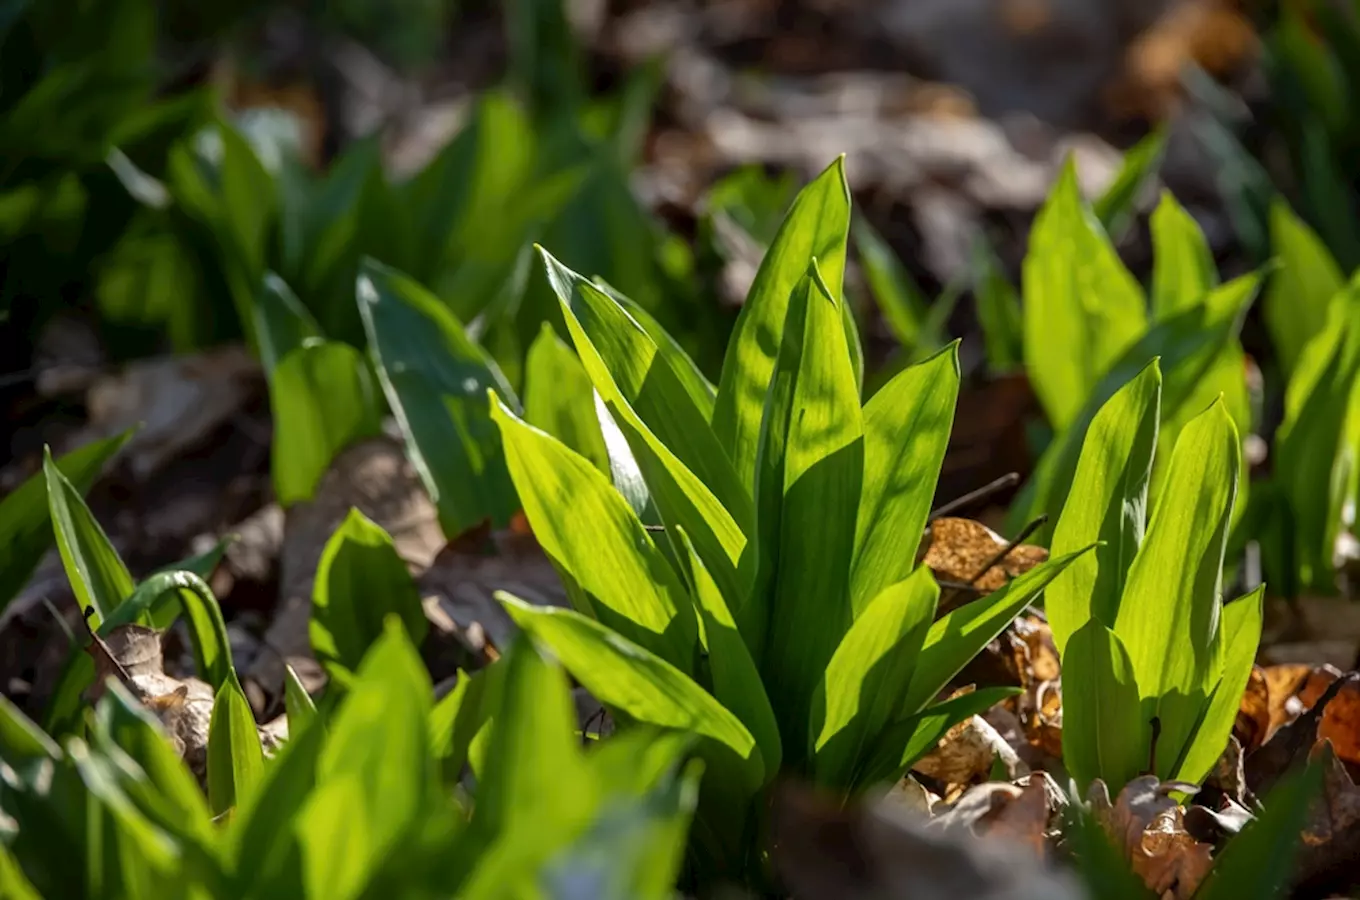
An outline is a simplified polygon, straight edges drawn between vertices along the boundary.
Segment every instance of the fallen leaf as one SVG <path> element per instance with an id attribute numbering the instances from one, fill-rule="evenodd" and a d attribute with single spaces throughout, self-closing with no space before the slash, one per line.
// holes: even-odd
<path id="1" fill-rule="evenodd" d="M 1312 748 L 1311 760 L 1323 767 L 1323 787 L 1321 795 L 1312 804 L 1302 834 L 1302 842 L 1293 877 L 1295 896 L 1332 896 L 1352 888 L 1356 880 L 1355 861 L 1360 855 L 1360 788 L 1356 785 L 1329 741 L 1323 740 Z"/>
<path id="2" fill-rule="evenodd" d="M 119 372 L 98 377 L 89 388 L 85 399 L 90 421 L 80 434 L 71 440 L 78 445 L 117 434 L 135 426 L 140 426 L 119 454 L 139 481 L 146 479 L 170 461 L 200 443 L 247 405 L 252 396 L 264 390 L 263 374 L 256 359 L 242 346 L 232 345 L 197 354 L 145 359 L 133 362 Z"/>
<path id="3" fill-rule="evenodd" d="M 1272 730 L 1271 692 L 1265 672 L 1259 665 L 1252 668 L 1239 708 L 1232 733 L 1248 751 L 1253 750 L 1262 745 L 1268 738 Z"/>
<path id="4" fill-rule="evenodd" d="M 979 836 L 1002 839 L 1027 847 L 1039 858 L 1046 857 L 1048 837 L 1065 804 L 1065 795 L 1045 772 L 1036 772 L 1014 783 L 990 782 L 972 787 L 962 795 L 948 811 L 938 816 L 936 823 L 946 827 L 966 827 Z"/>
<path id="5" fill-rule="evenodd" d="M 480 654 L 485 652 L 488 641 L 491 648 L 506 647 L 514 632 L 513 622 L 493 594 L 502 589 L 528 602 L 542 605 L 567 606 L 568 599 L 560 578 L 533 535 L 522 524 L 494 532 L 488 523 L 465 533 L 446 545 L 417 581 L 421 595 L 434 603 L 460 633 L 472 636 L 470 649 Z M 476 633 L 484 634 L 484 639 L 476 640 Z"/>
<path id="6" fill-rule="evenodd" d="M 981 523 L 968 518 L 942 517 L 934 520 L 926 531 L 922 562 L 930 568 L 946 590 L 941 597 L 939 615 L 980 593 L 988 593 L 1000 589 L 1010 580 L 1028 571 L 1047 559 L 1047 551 L 1037 546 L 1020 544 L 1006 551 L 1010 543 Z M 950 589 L 954 585 L 968 585 L 972 590 Z"/>
<path id="7" fill-rule="evenodd" d="M 932 779 L 942 786 L 945 801 L 956 800 L 968 787 L 988 778 L 998 760 L 1010 780 L 1029 772 L 1009 743 L 984 718 L 975 715 L 951 728 L 932 751 L 914 764 L 911 771 Z"/>
<path id="8" fill-rule="evenodd" d="M 1247 786 L 1258 796 L 1263 795 L 1290 768 L 1302 762 L 1312 750 L 1318 739 L 1320 728 L 1327 708 L 1336 696 L 1349 687 L 1353 691 L 1355 683 L 1360 682 L 1360 673 L 1350 673 L 1329 684 L 1314 704 L 1293 721 L 1277 730 L 1270 740 L 1246 757 L 1245 764 Z"/>
<path id="9" fill-rule="evenodd" d="M 1162 784 L 1155 776 L 1147 775 L 1135 779 L 1126 785 L 1115 802 L 1111 805 L 1106 785 L 1098 779 L 1089 787 L 1088 797 L 1093 813 L 1128 860 L 1132 869 L 1155 895 L 1172 900 L 1183 900 L 1192 896 L 1212 867 L 1212 846 L 1195 840 L 1185 828 L 1184 810 L 1169 794 L 1187 787 L 1177 783 Z"/>
<path id="10" fill-rule="evenodd" d="M 1343 763 L 1360 764 L 1360 681 L 1347 679 L 1326 706 L 1318 726 L 1317 735 L 1319 740 L 1329 740 L 1337 756 Z"/>

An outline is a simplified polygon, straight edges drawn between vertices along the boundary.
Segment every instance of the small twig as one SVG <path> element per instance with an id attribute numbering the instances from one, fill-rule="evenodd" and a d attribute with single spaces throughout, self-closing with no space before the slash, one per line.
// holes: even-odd
<path id="1" fill-rule="evenodd" d="M 937 579 L 937 585 L 942 590 L 955 591 L 979 595 L 985 593 L 982 589 L 973 584 L 956 581 L 941 579 Z"/>
<path id="2" fill-rule="evenodd" d="M 94 615 L 94 609 L 92 605 L 85 608 L 82 620 L 90 636 L 92 642 L 113 667 L 121 682 L 134 690 L 131 676 L 112 652 L 104 641 L 89 624 L 90 617 Z"/>
<path id="3" fill-rule="evenodd" d="M 1000 564 L 1011 552 L 1047 521 L 1047 515 L 1041 515 L 1034 520 L 1027 524 L 1015 538 L 1009 542 L 980 568 L 971 578 L 967 579 L 967 584 L 971 585 L 981 578 L 993 567 Z"/>
<path id="4" fill-rule="evenodd" d="M 651 533 L 663 533 L 667 530 L 664 525 L 654 524 L 644 524 L 643 525 L 644 530 Z"/>
<path id="5" fill-rule="evenodd" d="M 931 512 L 928 518 L 928 523 L 967 508 L 1001 491 L 1014 486 L 1020 482 L 1020 476 L 1018 472 L 1010 472 L 977 489 L 944 504 Z"/>

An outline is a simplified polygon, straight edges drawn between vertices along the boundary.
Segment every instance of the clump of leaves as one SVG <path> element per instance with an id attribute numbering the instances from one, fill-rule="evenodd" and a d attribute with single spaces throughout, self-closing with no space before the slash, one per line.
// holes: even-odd
<path id="1" fill-rule="evenodd" d="M 1175 441 L 1161 494 L 1149 519 L 1149 490 L 1157 444 L 1163 377 L 1156 359 L 1105 404 L 1091 422 L 1052 543 L 1055 555 L 1100 540 L 1100 546 L 1058 574 L 1046 591 L 1046 609 L 1063 666 L 1064 699 L 1063 762 L 1082 788 L 1098 777 L 1115 791 L 1145 771 L 1167 781 L 1197 782 L 1208 773 L 1226 746 L 1260 641 L 1263 586 L 1226 606 L 1222 600 L 1223 564 L 1241 465 L 1238 432 L 1221 398 L 1186 424 Z"/>
<path id="2" fill-rule="evenodd" d="M 502 595 L 512 617 L 623 723 L 693 730 L 708 768 L 694 840 L 696 872 L 762 879 L 757 848 L 765 790 L 782 770 L 854 793 L 896 778 L 954 723 L 1000 699 L 1005 690 L 982 690 L 944 703 L 934 702 L 947 682 L 1079 554 L 1058 558 L 934 622 L 939 590 L 930 572 L 915 561 L 949 435 L 959 378 L 954 346 L 900 373 L 862 406 L 858 343 L 839 295 L 851 209 L 839 160 L 797 196 L 760 267 L 730 343 L 719 386 L 710 386 L 678 348 L 631 315 L 628 301 L 603 283 L 589 281 L 543 253 L 569 334 L 596 394 L 615 484 L 591 462 L 496 401 L 492 414 L 502 433 L 506 462 L 534 533 L 566 582 L 575 610 L 540 608 Z"/>

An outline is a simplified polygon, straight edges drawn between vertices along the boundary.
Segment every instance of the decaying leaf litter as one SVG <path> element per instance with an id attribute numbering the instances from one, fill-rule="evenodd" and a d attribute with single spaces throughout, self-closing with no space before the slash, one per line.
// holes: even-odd
<path id="1" fill-rule="evenodd" d="M 1321 597 L 1349 538 L 1331 512 L 1344 468 L 1296 477 L 1305 460 L 1352 445 L 1346 417 L 1360 343 L 1341 276 L 1309 283 L 1319 337 L 1280 337 L 1283 420 L 1263 421 L 1250 408 L 1259 371 L 1241 330 L 1265 271 L 1220 281 L 1208 251 L 1223 241 L 1167 198 L 1152 216 L 1150 294 L 1121 268 L 1121 212 L 1115 163 L 1060 170 L 1070 145 L 1057 142 L 1047 164 L 967 160 L 960 188 L 929 183 L 957 161 L 920 156 L 905 183 L 886 147 L 897 132 L 917 151 L 937 133 L 986 133 L 945 91 L 922 110 L 846 109 L 854 79 L 739 92 L 694 78 L 716 58 L 703 17 L 698 43 L 681 41 L 669 79 L 688 88 L 640 179 L 646 202 L 672 222 L 693 216 L 714 230 L 724 299 L 746 308 L 727 356 L 689 334 L 683 347 L 654 316 L 657 292 L 606 255 L 578 264 L 593 283 L 555 261 L 563 230 L 541 232 L 547 279 L 532 252 L 489 261 L 485 272 L 366 244 L 348 314 L 314 304 L 348 270 L 290 269 L 293 286 L 265 278 L 247 331 L 259 342 L 112 365 L 88 350 L 80 317 L 52 319 L 45 341 L 70 355 L 34 382 L 38 406 L 80 397 L 81 422 L 43 437 L 60 459 L 22 453 L 3 474 L 10 489 L 36 475 L 48 495 L 68 477 L 63 517 L 50 507 L 61 550 L 23 560 L 0 624 L 6 696 L 55 735 L 89 727 L 93 743 L 129 740 L 116 726 L 122 708 L 150 711 L 200 784 L 218 824 L 258 805 L 258 786 L 309 751 L 284 751 L 319 716 L 349 740 L 378 684 L 413 686 L 409 662 L 419 660 L 437 705 L 400 712 L 437 721 L 434 757 L 460 789 L 481 797 L 468 841 L 453 841 L 468 896 L 491 890 L 519 853 L 542 887 L 590 872 L 631 897 L 704 882 L 706 866 L 750 887 L 808 896 L 1078 896 L 1128 890 L 1178 898 L 1286 885 L 1301 897 L 1347 890 L 1356 846 L 1356 645 L 1342 601 Z M 1261 652 L 1236 663 L 1242 698 L 1215 703 L 1224 662 L 1210 664 L 1189 726 L 1172 685 L 1148 686 L 1138 647 L 1150 638 L 1096 609 L 1080 629 L 1034 602 L 1052 578 L 1066 585 L 1096 557 L 1134 599 L 1153 584 L 1163 548 L 1109 567 L 1109 541 L 1162 534 L 1158 508 L 1195 489 L 1216 512 L 1200 565 L 1208 580 L 1184 584 L 1185 622 L 1196 629 L 1206 595 L 1231 634 L 1264 573 L 1267 585 Z M 704 738 L 752 754 L 741 767 L 710 746 L 658 750 L 658 761 L 703 760 L 660 778 L 639 774 L 629 801 L 678 847 L 693 816 L 693 856 L 658 861 L 656 884 L 643 864 L 599 868 L 592 851 L 614 846 L 603 812 L 584 836 L 562 819 L 560 863 L 517 847 L 513 812 L 542 765 L 573 785 L 595 785 L 605 771 L 571 742 L 646 741 L 648 727 L 696 728 Z M 912 321 L 913 298 L 864 238 L 820 232 L 806 249 L 776 231 L 792 188 L 766 205 L 708 190 L 713 170 L 732 158 L 780 163 L 810 177 L 842 151 L 856 204 L 895 189 L 910 196 L 929 276 L 945 287 L 929 316 Z M 773 578 L 772 604 L 797 603 L 797 591 L 779 587 L 802 553 L 855 579 L 840 646 L 771 628 L 733 598 Z M 997 249 L 956 234 L 980 206 L 1025 216 L 1048 195 L 1022 268 L 1012 247 L 1013 288 L 1003 270 L 982 329 L 950 349 L 958 280 Z M 1159 358 L 1157 405 L 1127 436 L 1145 466 L 1108 490 L 1113 518 L 1063 519 L 1074 495 L 1107 497 L 1085 461 L 1088 447 L 1125 440 L 1100 417 Z M 650 547 L 634 587 L 668 605 L 666 634 L 622 628 L 645 611 L 588 564 L 610 539 L 569 537 L 556 517 L 573 504 L 596 511 Z M 1146 734 L 1115 763 L 1103 747 L 1080 775 L 1072 761 L 1077 700 L 1097 676 L 1156 709 Z M 886 514 L 920 547 L 883 573 L 874 524 L 845 492 L 883 490 L 872 461 L 898 457 L 874 435 L 924 434 L 943 420 L 942 440 L 918 446 L 936 472 L 887 467 L 889 485 L 914 497 Z M 627 664 L 602 681 L 582 647 L 611 640 L 688 703 L 711 703 L 699 718 L 650 720 L 634 698 Z M 782 683 L 808 658 L 840 676 L 915 691 L 911 713 L 950 710 L 948 720 L 910 719 L 811 684 L 792 704 Z M 733 777 L 768 804 L 770 843 L 713 832 L 710 785 Z M 938 684 L 892 668 L 1011 594 L 1017 605 L 963 657 L 924 666 Z M 784 530 L 778 561 L 745 562 L 765 523 L 809 508 L 854 539 L 830 555 Z M 1231 490 L 1173 460 L 1180 435 L 1210 436 L 1212 410 L 1237 452 Z M 1046 364 L 1054 329 L 1032 330 L 1041 293 L 1046 316 L 1105 330 L 1078 367 Z M 456 285 L 537 284 L 507 307 L 442 312 L 441 276 Z M 868 462 L 842 466 L 798 420 L 812 408 Z M 513 335 L 525 296 L 559 305 L 567 328 Z M 382 875 L 393 830 L 330 887 L 342 894 Z M 1175 776 L 1209 715 L 1227 738 L 1186 784 Z M 485 723 L 493 708 L 525 729 L 546 716 L 538 760 Z M 1252 871 L 1248 847 L 1301 835 L 1293 864 Z M 1299 261 L 1286 258 L 1265 295 L 1267 329 L 1283 333 L 1280 298 Z M 1078 313 L 1082 283 L 1114 284 L 1118 313 Z M 873 750 L 874 728 L 909 725 L 911 760 Z M 657 13 L 646 5 L 593 33 L 603 47 Z M 971 341 L 985 346 L 988 373 L 957 384 L 958 370 Z M 489 133 L 522 125 L 494 100 L 473 119 Z M 1074 640 L 1092 677 L 1063 689 L 1064 656 Z M 901 635 L 885 648 L 851 623 L 868 612 Z M 563 476 L 552 482 L 529 425 L 551 434 Z M 862 767 L 900 779 L 882 798 L 860 795 Z M 92 760 L 78 743 L 56 759 L 92 786 Z M 1270 442 L 1270 478 L 1246 480 L 1252 448 Z M 1284 214 L 1271 218 L 1291 248 L 1317 241 Z M 807 52 L 802 25 L 773 39 L 790 60 Z M 811 507 L 798 485 L 821 465 L 831 477 Z M 921 402 L 951 365 L 956 383 L 947 403 Z M 403 622 L 404 641 L 367 608 L 375 595 Z M 828 329 L 845 332 L 848 357 L 818 349 Z M 1035 420 L 1057 427 L 1046 451 L 1024 431 Z M 467 809 L 421 809 L 436 832 Z M 1023 299 L 1024 329 L 996 329 L 1001 319 Z M 34 870 L 21 840 L 0 865 Z M 145 607 L 109 629 L 101 623 L 142 596 Z M 781 338 L 755 355 L 741 330 Z M 468 423 L 489 388 L 498 415 Z M 562 661 L 575 683 L 537 661 L 539 651 Z M 877 395 L 913 401 L 903 421 Z M 673 615 L 691 597 L 700 629 Z M 882 319 L 851 303 L 869 294 L 882 306 Z M 585 788 L 561 810 L 595 808 Z M 99 458 L 61 455 L 103 440 Z M 295 813 L 303 823 L 323 814 L 319 799 Z M 697 166 L 678 148 L 709 147 Z"/>

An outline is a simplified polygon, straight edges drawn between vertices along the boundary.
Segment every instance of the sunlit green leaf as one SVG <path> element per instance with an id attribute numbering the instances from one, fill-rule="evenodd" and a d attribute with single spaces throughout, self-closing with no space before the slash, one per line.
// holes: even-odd
<path id="1" fill-rule="evenodd" d="M 212 813 L 219 815 L 247 801 L 259 784 L 264 774 L 264 762 L 260 739 L 251 707 L 234 676 L 217 691 L 211 716 L 207 751 L 208 793 Z"/>
<path id="2" fill-rule="evenodd" d="M 382 636 L 388 616 L 396 616 L 416 645 L 422 641 L 428 628 L 417 587 L 388 534 L 357 509 L 352 509 L 327 542 L 317 567 L 313 592 L 310 631 L 311 645 L 318 659 L 329 668 L 337 666 L 354 671 L 371 645 Z"/>
<path id="3" fill-rule="evenodd" d="M 1325 327 L 1332 298 L 1346 285 L 1343 276 L 1332 256 L 1308 226 L 1292 212 L 1282 199 L 1272 205 L 1270 216 L 1272 248 L 1282 263 L 1272 276 L 1263 304 L 1263 314 L 1285 375 L 1293 374 L 1309 341 Z"/>
<path id="4" fill-rule="evenodd" d="M 590 461 L 603 472 L 609 472 L 609 458 L 599 424 L 594 412 L 593 388 L 589 378 L 573 350 L 557 336 L 550 324 L 545 322 L 538 336 L 530 347 L 525 363 L 524 416 L 526 422 L 547 432 Z"/>
<path id="5" fill-rule="evenodd" d="M 728 346 L 712 420 L 715 432 L 748 490 L 753 490 L 765 398 L 782 341 L 790 294 L 807 272 L 810 259 L 817 258 L 831 295 L 840 298 L 850 214 L 850 196 L 843 170 L 844 159 L 838 159 L 798 194 L 758 270 Z"/>
<path id="6" fill-rule="evenodd" d="M 49 510 L 58 546 L 66 573 L 82 611 L 93 611 L 89 616 L 90 626 L 94 628 L 132 593 L 134 586 L 131 575 L 99 524 L 91 514 L 77 489 L 55 464 L 49 451 L 45 449 L 44 464 Z"/>
<path id="7" fill-rule="evenodd" d="M 1205 295 L 1218 284 L 1217 270 L 1206 240 L 1197 222 L 1168 192 L 1163 192 L 1159 205 L 1150 218 L 1154 253 L 1154 264 L 1151 295 L 1152 313 L 1157 320 L 1165 319 L 1201 301 Z"/>
<path id="8" fill-rule="evenodd" d="M 1147 329 L 1145 301 L 1139 284 L 1123 265 L 1104 231 L 1080 195 L 1074 162 L 1070 159 L 1034 224 L 1023 269 L 1024 335 L 1025 359 L 1031 382 L 1055 429 L 1064 430 L 1074 421 L 1098 380 Z"/>
<path id="9" fill-rule="evenodd" d="M 1129 656 L 1118 636 L 1099 619 L 1092 617 L 1070 636 L 1062 656 L 1064 679 L 1063 762 L 1083 793 L 1093 779 L 1101 778 L 1115 796 L 1126 783 L 1144 770 L 1149 759 L 1151 730 L 1140 714 L 1140 695 Z"/>

